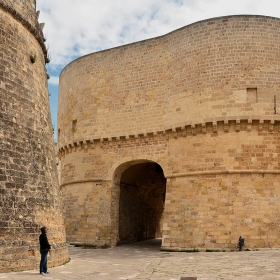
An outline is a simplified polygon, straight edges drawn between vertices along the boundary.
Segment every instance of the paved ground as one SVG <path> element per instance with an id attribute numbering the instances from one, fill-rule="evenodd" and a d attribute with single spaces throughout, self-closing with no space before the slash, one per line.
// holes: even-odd
<path id="1" fill-rule="evenodd" d="M 195 253 L 173 252 L 163 252 L 159 251 L 159 239 L 154 241 L 133 243 L 109 249 L 84 249 L 76 247 L 69 247 L 69 251 L 71 259 L 69 263 L 63 266 L 51 268 L 51 275 L 47 276 L 43 276 L 39 275 L 38 271 L 27 271 L 15 273 L 0 273 L 0 279 L 19 280 L 55 279 L 59 280 L 70 279 L 117 280 L 135 279 L 136 280 L 144 279 L 155 280 L 179 280 L 183 277 L 197 277 L 197 280 L 205 280 L 232 279 L 245 280 L 249 279 L 264 280 L 273 280 L 280 279 L 280 250 L 249 251 L 235 252 L 201 252 Z"/>

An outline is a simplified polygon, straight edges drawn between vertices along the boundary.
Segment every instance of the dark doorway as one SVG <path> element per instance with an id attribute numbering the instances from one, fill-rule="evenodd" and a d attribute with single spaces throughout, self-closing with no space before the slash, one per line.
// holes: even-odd
<path id="1" fill-rule="evenodd" d="M 164 207 L 166 188 L 166 181 L 161 166 L 152 162 L 147 162 L 134 165 L 125 170 L 121 176 L 120 185 L 119 216 L 119 243 L 125 243 L 135 241 L 145 240 L 157 238 L 161 238 L 162 234 L 162 227 L 161 223 Z"/>

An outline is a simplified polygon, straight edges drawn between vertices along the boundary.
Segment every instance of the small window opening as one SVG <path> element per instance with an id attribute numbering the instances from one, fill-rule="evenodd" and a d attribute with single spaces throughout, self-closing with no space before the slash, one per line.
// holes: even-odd
<path id="1" fill-rule="evenodd" d="M 77 130 L 77 120 L 78 119 L 72 121 L 72 132 L 76 132 Z"/>
<path id="2" fill-rule="evenodd" d="M 247 102 L 252 103 L 256 103 L 257 101 L 258 96 L 257 95 L 257 88 L 248 88 L 246 89 L 247 93 Z"/>

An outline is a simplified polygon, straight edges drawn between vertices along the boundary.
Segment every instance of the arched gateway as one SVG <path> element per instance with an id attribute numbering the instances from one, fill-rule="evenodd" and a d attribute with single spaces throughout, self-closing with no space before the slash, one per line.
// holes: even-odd
<path id="1" fill-rule="evenodd" d="M 119 202 L 119 242 L 122 243 L 134 241 L 158 238 L 162 238 L 162 218 L 164 207 L 166 188 L 166 181 L 161 166 L 153 162 L 148 161 L 144 162 L 138 163 L 132 162 L 121 165 L 116 172 L 120 172 L 125 167 L 134 163 L 121 173 L 119 184 L 120 189 Z"/>
<path id="2" fill-rule="evenodd" d="M 280 205 L 280 143 L 279 139 L 280 117 L 278 112 L 280 65 L 280 19 L 258 16 L 230 16 L 201 21 L 174 31 L 164 36 L 84 56 L 70 63 L 62 72 L 60 79 L 58 128 L 62 176 L 62 186 L 67 236 L 68 241 L 86 243 L 99 247 L 114 246 L 118 243 L 162 236 L 162 249 L 174 250 L 201 249 L 236 249 L 239 236 L 245 237 L 245 246 L 252 248 L 279 247 Z"/>

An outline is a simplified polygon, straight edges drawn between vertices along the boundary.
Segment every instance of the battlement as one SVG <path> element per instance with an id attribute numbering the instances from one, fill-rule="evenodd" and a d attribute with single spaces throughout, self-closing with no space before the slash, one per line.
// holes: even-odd
<path id="1" fill-rule="evenodd" d="M 142 133 L 118 136 L 113 136 L 109 137 L 103 136 L 93 138 L 73 139 L 73 141 L 62 147 L 58 151 L 59 158 L 70 153 L 79 150 L 86 150 L 89 148 L 94 148 L 98 145 L 101 149 L 105 146 L 119 146 L 123 143 L 130 142 L 134 142 L 139 143 L 143 142 L 147 143 L 151 141 L 154 142 L 163 137 L 167 140 L 170 139 L 176 139 L 182 137 L 187 137 L 210 133 L 222 133 L 246 131 L 250 132 L 252 129 L 256 129 L 259 133 L 264 131 L 269 132 L 275 131 L 280 132 L 280 116 L 271 116 L 266 116 L 262 118 L 259 116 L 248 116 L 224 118 L 221 117 L 212 119 L 213 120 L 207 119 L 202 123 L 183 123 L 174 125 L 158 131 L 148 131 Z"/>

